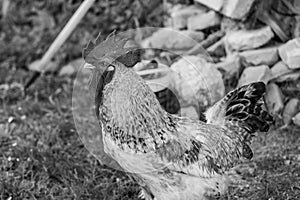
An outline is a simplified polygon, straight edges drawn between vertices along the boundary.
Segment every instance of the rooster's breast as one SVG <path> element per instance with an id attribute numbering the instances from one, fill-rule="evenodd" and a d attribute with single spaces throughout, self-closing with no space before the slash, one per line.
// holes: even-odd
<path id="1" fill-rule="evenodd" d="M 205 195 L 212 193 L 221 194 L 226 191 L 227 185 L 227 181 L 225 181 L 224 176 L 217 176 L 213 178 L 203 178 L 186 174 L 180 172 L 167 170 L 168 165 L 161 163 L 155 154 L 147 153 L 148 154 L 136 153 L 128 149 L 122 149 L 107 135 L 103 137 L 105 152 L 118 162 L 125 172 L 131 173 L 147 186 L 156 198 L 158 200 L 193 200 L 206 199 Z"/>

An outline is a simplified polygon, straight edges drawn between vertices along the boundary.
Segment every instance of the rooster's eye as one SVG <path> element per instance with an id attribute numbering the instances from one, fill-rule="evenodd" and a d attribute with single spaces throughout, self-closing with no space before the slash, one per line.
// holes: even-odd
<path id="1" fill-rule="evenodd" d="M 103 80 L 103 84 L 105 85 L 111 82 L 112 79 L 115 72 L 115 66 L 111 65 L 109 65 L 104 72 L 102 76 Z"/>
<path id="2" fill-rule="evenodd" d="M 111 65 L 109 67 L 108 65 L 107 71 L 114 71 L 115 69 L 115 67 Z"/>

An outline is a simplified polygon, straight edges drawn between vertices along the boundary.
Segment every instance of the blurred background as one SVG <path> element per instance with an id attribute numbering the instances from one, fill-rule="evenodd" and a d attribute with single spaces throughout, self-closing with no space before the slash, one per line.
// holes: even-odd
<path id="1" fill-rule="evenodd" d="M 255 157 L 230 171 L 233 181 L 228 194 L 220 199 L 300 199 L 300 193 L 300 25 L 300 3 L 296 0 L 268 0 L 264 1 L 250 0 L 246 3 L 242 0 L 215 1 L 193 0 L 99 0 L 94 2 L 68 38 L 45 65 L 43 74 L 34 79 L 25 91 L 25 86 L 40 69 L 37 63 L 43 56 L 83 1 L 77 0 L 0 0 L 1 11 L 0 16 L 0 199 L 8 200 L 19 199 L 103 199 L 111 200 L 124 199 L 138 199 L 139 187 L 126 174 L 102 165 L 85 148 L 78 136 L 72 116 L 72 89 L 77 70 L 83 64 L 82 49 L 101 32 L 104 37 L 113 31 L 119 32 L 134 29 L 138 30 L 130 35 L 132 44 L 142 48 L 155 48 L 143 52 L 143 61 L 136 66 L 137 71 L 158 68 L 168 68 L 161 74 L 150 75 L 146 73 L 142 77 L 148 80 L 159 80 L 170 86 L 171 90 L 167 88 L 153 88 L 160 102 L 167 111 L 201 119 L 204 110 L 218 100 L 227 92 L 238 86 L 254 81 L 264 81 L 267 85 L 266 101 L 268 110 L 272 113 L 276 120 L 273 130 L 266 134 L 259 134 L 253 145 Z M 143 27 L 165 27 L 170 29 L 144 29 Z M 198 69 L 190 68 L 188 61 L 193 63 Z M 193 38 L 192 42 L 181 35 Z M 178 103 L 183 106 L 179 111 Z"/>

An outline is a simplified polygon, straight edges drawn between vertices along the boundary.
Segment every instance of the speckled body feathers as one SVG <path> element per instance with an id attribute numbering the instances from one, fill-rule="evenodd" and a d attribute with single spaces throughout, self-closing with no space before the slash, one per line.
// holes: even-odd
<path id="1" fill-rule="evenodd" d="M 121 45 L 116 45 L 109 50 L 101 51 L 97 43 L 88 46 L 84 56 L 86 61 L 98 68 L 103 68 L 104 73 L 100 74 L 102 82 L 93 85 L 98 85 L 95 100 L 96 107 L 101 125 L 105 150 L 112 158 L 116 160 L 125 171 L 130 172 L 142 187 L 142 196 L 147 199 L 168 200 L 194 200 L 203 199 L 211 195 L 219 195 L 226 192 L 228 181 L 223 173 L 240 162 L 241 157 L 251 158 L 253 154 L 249 145 L 254 131 L 268 131 L 271 118 L 261 107 L 261 99 L 265 91 L 264 83 L 254 83 L 240 88 L 231 92 L 206 112 L 206 122 L 199 121 L 170 114 L 163 110 L 154 94 L 144 80 L 135 73 L 131 65 L 137 61 L 136 54 L 120 49 Z M 125 52 L 126 56 L 121 56 L 126 60 L 130 60 L 129 64 L 125 65 L 125 61 L 121 59 L 117 60 L 110 60 L 107 65 L 100 57 L 116 55 L 115 57 L 120 57 L 120 53 Z M 108 71 L 108 66 L 112 66 L 113 70 Z"/>

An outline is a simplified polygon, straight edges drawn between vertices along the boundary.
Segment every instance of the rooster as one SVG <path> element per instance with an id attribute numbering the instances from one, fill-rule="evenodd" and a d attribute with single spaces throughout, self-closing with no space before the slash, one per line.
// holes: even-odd
<path id="1" fill-rule="evenodd" d="M 93 71 L 91 81 L 95 94 L 94 100 L 97 115 L 102 128 L 104 150 L 110 157 L 118 162 L 122 169 L 130 174 L 141 186 L 141 197 L 147 200 L 194 200 L 205 199 L 211 196 L 215 197 L 225 193 L 228 185 L 228 178 L 223 174 L 236 165 L 244 158 L 251 159 L 253 155 L 250 145 L 251 140 L 255 132 L 267 132 L 272 122 L 272 118 L 263 108 L 263 102 L 262 98 L 265 92 L 265 84 L 261 82 L 256 82 L 243 86 L 232 91 L 205 112 L 205 120 L 201 121 L 170 114 L 163 109 L 156 97 L 144 80 L 138 75 L 132 67 L 139 61 L 139 51 L 131 48 L 125 48 L 126 39 L 121 39 L 113 35 L 101 43 L 99 37 L 94 43 L 90 42 L 83 52 L 83 56 L 86 62 L 85 66 Z"/>

